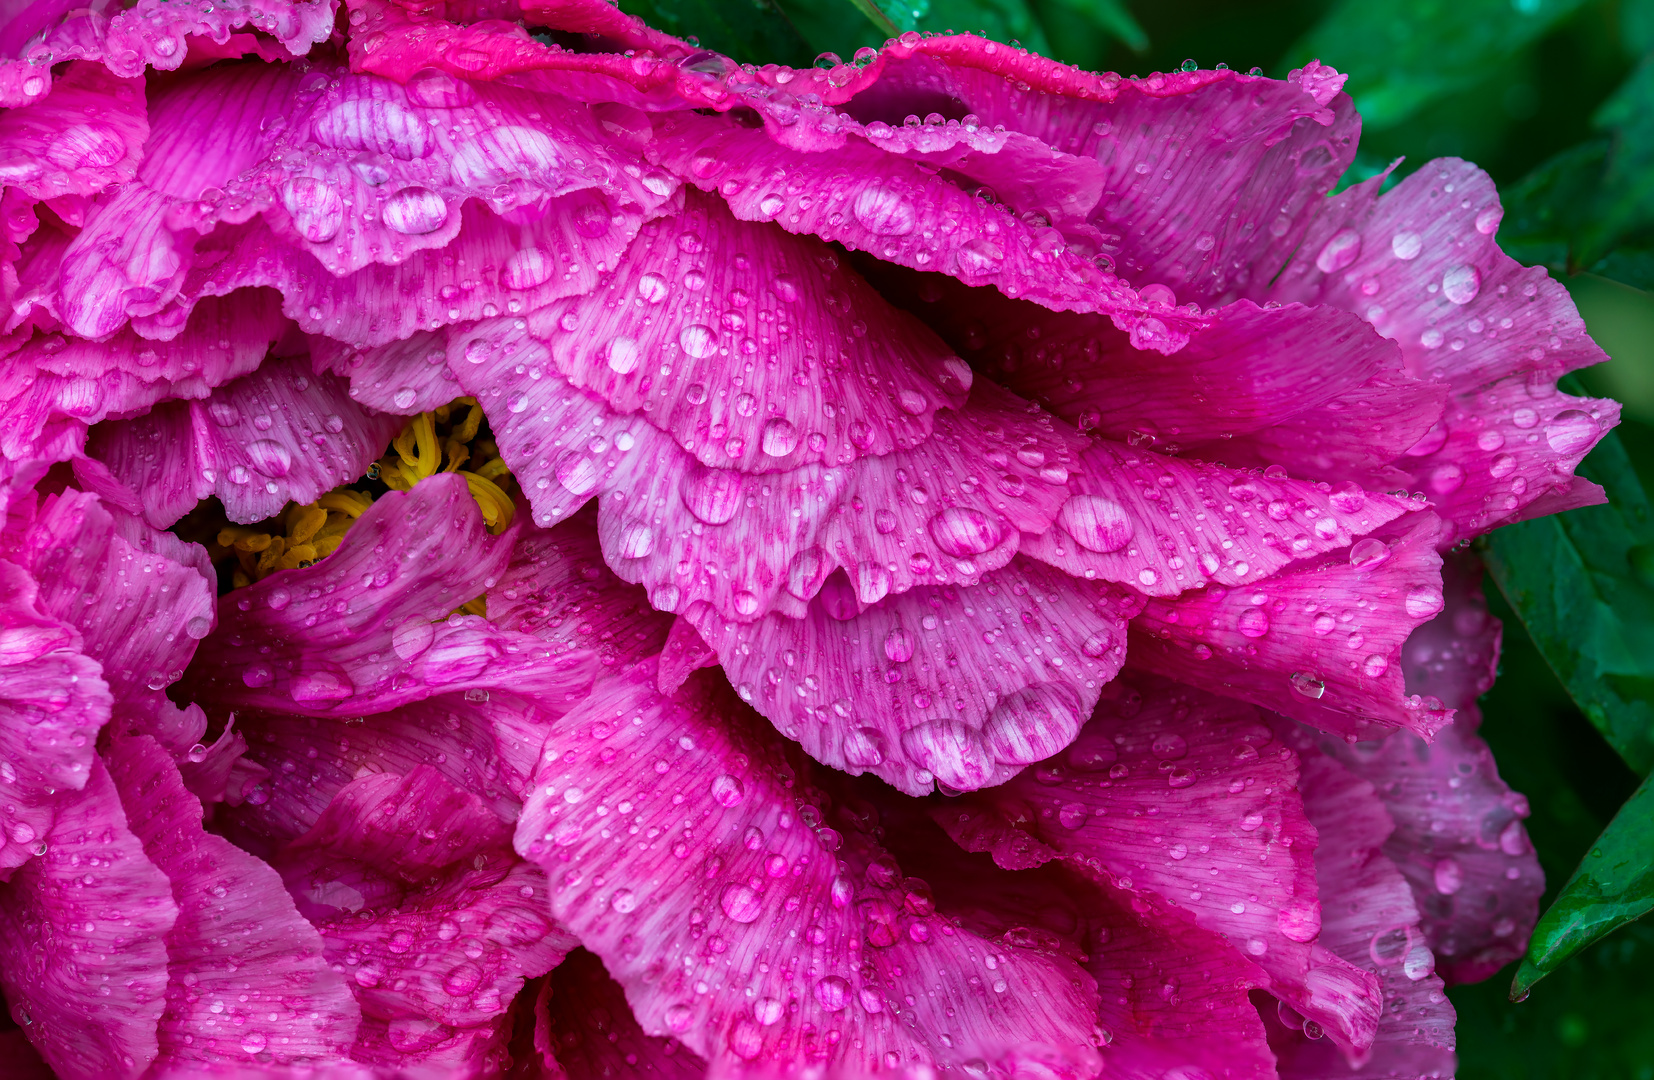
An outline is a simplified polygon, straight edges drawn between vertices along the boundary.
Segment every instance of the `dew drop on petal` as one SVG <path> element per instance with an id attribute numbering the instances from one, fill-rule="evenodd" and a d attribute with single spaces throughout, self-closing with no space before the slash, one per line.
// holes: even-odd
<path id="1" fill-rule="evenodd" d="M 1063 529 L 1080 545 L 1091 552 L 1108 553 L 1119 550 L 1125 546 L 1133 534 L 1134 526 L 1126 511 L 1117 502 L 1101 496 L 1080 494 L 1073 496 L 1066 501 L 1059 512 L 1058 520 Z"/>

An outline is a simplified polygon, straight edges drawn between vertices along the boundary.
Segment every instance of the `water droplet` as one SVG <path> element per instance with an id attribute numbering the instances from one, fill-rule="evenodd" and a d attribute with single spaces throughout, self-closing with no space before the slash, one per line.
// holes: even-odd
<path id="1" fill-rule="evenodd" d="M 1363 570 L 1374 568 L 1387 561 L 1391 553 L 1389 547 L 1384 541 L 1368 536 L 1356 542 L 1349 550 L 1349 562 L 1352 567 Z"/>
<path id="2" fill-rule="evenodd" d="M 1066 687 L 1056 683 L 1039 683 L 1007 694 L 993 709 L 983 726 L 982 735 L 996 760 L 1009 764 L 1031 764 L 1056 754 L 1073 741 L 1081 726 L 1080 703 Z"/>
<path id="3" fill-rule="evenodd" d="M 902 749 L 909 758 L 929 770 L 941 782 L 957 790 L 973 790 L 982 786 L 993 775 L 994 761 L 977 732 L 967 724 L 951 720 L 941 719 L 923 722 L 903 732 L 900 739 Z"/>
<path id="4" fill-rule="evenodd" d="M 639 279 L 636 288 L 638 295 L 647 302 L 651 304 L 658 304 L 666 298 L 670 290 L 668 281 L 659 274 L 651 273 L 644 273 Z"/>
<path id="5" fill-rule="evenodd" d="M 626 914 L 636 909 L 638 903 L 638 899 L 632 890 L 625 888 L 619 888 L 610 896 L 610 906 L 613 911 L 622 914 Z"/>
<path id="6" fill-rule="evenodd" d="M 1438 860 L 1433 869 L 1433 883 L 1437 892 L 1443 895 L 1452 895 L 1458 892 L 1463 884 L 1463 873 L 1458 863 L 1450 857 Z"/>
<path id="7" fill-rule="evenodd" d="M 407 161 L 426 156 L 431 150 L 427 126 L 410 110 L 394 101 L 367 97 L 352 97 L 340 101 L 315 120 L 312 126 L 313 135 L 321 145 L 335 149 L 385 154 Z"/>
<path id="8" fill-rule="evenodd" d="M 718 345 L 717 333 L 710 327 L 703 324 L 692 324 L 682 329 L 679 335 L 679 343 L 684 352 L 693 358 L 705 358 L 716 353 Z"/>
<path id="9" fill-rule="evenodd" d="M 763 429 L 761 447 L 765 454 L 772 457 L 783 457 L 793 452 L 798 442 L 798 434 L 794 424 L 784 419 L 778 418 L 769 421 Z"/>
<path id="10" fill-rule="evenodd" d="M 553 276 L 555 265 L 553 259 L 540 249 L 531 246 L 517 251 L 507 258 L 501 273 L 501 282 L 507 288 L 521 290 L 532 288 L 543 284 Z"/>
<path id="11" fill-rule="evenodd" d="M 64 169 L 104 169 L 116 165 L 126 158 L 128 151 L 125 143 L 117 131 L 105 124 L 96 121 L 69 126 L 50 139 L 46 152 L 47 158 Z"/>
<path id="12" fill-rule="evenodd" d="M 1432 586 L 1423 586 L 1411 590 L 1406 597 L 1404 606 L 1407 613 L 1412 618 L 1421 619 L 1433 616 L 1441 611 L 1444 605 L 1442 589 Z"/>
<path id="13" fill-rule="evenodd" d="M 1426 944 L 1418 943 L 1410 950 L 1403 964 L 1403 972 L 1408 979 L 1416 982 L 1429 976 L 1434 971 L 1434 955 Z"/>
<path id="14" fill-rule="evenodd" d="M 1466 305 L 1475 298 L 1479 291 L 1481 283 L 1481 275 L 1479 269 L 1472 265 L 1459 264 L 1451 267 L 1444 273 L 1441 284 L 1443 296 L 1455 305 Z"/>
<path id="15" fill-rule="evenodd" d="M 754 1019 L 763 1026 L 771 1026 L 778 1022 L 784 1014 L 784 1004 L 775 998 L 765 997 L 754 1003 L 753 1010 Z"/>
<path id="16" fill-rule="evenodd" d="M 1089 817 L 1089 810 L 1083 803 L 1071 801 L 1062 805 L 1059 809 L 1058 814 L 1059 823 L 1065 828 L 1072 830 L 1078 830 L 1084 826 Z"/>
<path id="17" fill-rule="evenodd" d="M 1134 524 L 1120 504 L 1102 496 L 1081 494 L 1071 497 L 1063 504 L 1058 517 L 1059 524 L 1081 546 L 1093 552 L 1109 553 L 1122 549 L 1134 533 Z"/>
<path id="18" fill-rule="evenodd" d="M 904 194 L 879 182 L 873 182 L 862 188 L 852 202 L 852 213 L 858 222 L 871 231 L 881 236 L 899 236 L 911 233 L 917 225 L 917 213 L 912 204 Z"/>
<path id="19" fill-rule="evenodd" d="M 644 558 L 653 552 L 655 540 L 653 529 L 644 521 L 631 521 L 623 526 L 617 546 L 617 554 L 624 559 Z"/>
<path id="20" fill-rule="evenodd" d="M 734 775 L 722 774 L 713 781 L 711 787 L 711 792 L 714 799 L 719 805 L 729 808 L 736 806 L 743 800 L 745 793 L 744 783 Z"/>
<path id="21" fill-rule="evenodd" d="M 381 212 L 382 219 L 388 228 L 405 235 L 424 235 L 444 226 L 448 216 L 447 206 L 439 194 L 421 186 L 409 186 L 398 191 L 388 199 Z"/>
<path id="22" fill-rule="evenodd" d="M 855 728 L 845 736 L 843 744 L 843 754 L 848 764 L 861 768 L 867 768 L 879 765 L 885 760 L 887 749 L 887 743 L 882 733 L 870 728 Z"/>
<path id="23" fill-rule="evenodd" d="M 733 518 L 743 502 L 742 478 L 740 474 L 728 471 L 703 467 L 691 473 L 683 482 L 680 488 L 681 499 L 694 516 L 706 524 L 718 525 L 727 522 Z"/>
<path id="24" fill-rule="evenodd" d="M 426 107 L 451 109 L 472 103 L 476 98 L 474 90 L 466 83 L 437 68 L 428 67 L 415 72 L 409 79 L 405 87 L 408 98 L 414 104 Z"/>
<path id="25" fill-rule="evenodd" d="M 818 981 L 814 989 L 815 998 L 828 1013 L 842 1011 L 850 1002 L 850 986 L 843 978 L 836 976 L 828 976 Z"/>
<path id="26" fill-rule="evenodd" d="M 1156 755 L 1165 760 L 1180 760 L 1188 754 L 1188 745 L 1186 739 L 1175 732 L 1164 732 L 1155 736 L 1151 743 L 1151 748 Z"/>
<path id="27" fill-rule="evenodd" d="M 185 631 L 188 636 L 195 640 L 203 640 L 211 630 L 212 622 L 207 616 L 193 616 L 186 622 Z"/>
<path id="28" fill-rule="evenodd" d="M 1567 409 L 1557 414 L 1543 429 L 1548 444 L 1556 453 L 1569 455 L 1587 449 L 1598 436 L 1599 424 L 1587 413 L 1578 409 Z"/>
<path id="29" fill-rule="evenodd" d="M 1301 671 L 1292 673 L 1290 677 L 1290 683 L 1293 691 L 1303 697 L 1313 700 L 1319 700 L 1325 693 L 1325 683 L 1315 673 Z"/>
<path id="30" fill-rule="evenodd" d="M 1241 612 L 1237 620 L 1237 628 L 1241 634 L 1249 638 L 1258 638 L 1267 634 L 1270 628 L 1270 621 L 1267 613 L 1261 607 L 1249 607 Z"/>
<path id="31" fill-rule="evenodd" d="M 762 903 L 760 895 L 745 883 L 733 882 L 725 886 L 720 896 L 720 906 L 724 912 L 732 921 L 743 924 L 749 924 L 757 920 L 761 912 Z"/>
<path id="32" fill-rule="evenodd" d="M 957 558 L 984 553 L 996 547 L 1001 541 L 1002 533 L 998 523 L 986 514 L 973 508 L 952 507 L 934 516 L 929 523 L 929 532 L 941 550 L 948 555 Z"/>
<path id="33" fill-rule="evenodd" d="M 629 337 L 619 336 L 612 339 L 604 346 L 605 360 L 608 367 L 615 372 L 623 375 L 632 373 L 641 364 L 642 354 L 637 342 Z"/>
<path id="34" fill-rule="evenodd" d="M 1364 660 L 1362 666 L 1363 673 L 1369 678 L 1380 678 L 1389 670 L 1389 660 L 1381 654 L 1370 654 Z"/>
<path id="35" fill-rule="evenodd" d="M 324 181 L 311 177 L 300 176 L 287 181 L 282 188 L 283 203 L 292 217 L 294 226 L 305 239 L 315 243 L 325 242 L 336 235 L 342 225 L 344 210 L 342 199 L 336 191 Z"/>
<path id="36" fill-rule="evenodd" d="M 1323 246 L 1316 260 L 1316 266 L 1321 272 L 1330 274 L 1346 268 L 1358 258 L 1361 248 L 1361 235 L 1354 230 L 1346 228 L 1334 234 Z"/>
<path id="37" fill-rule="evenodd" d="M 452 175 L 459 184 L 486 195 L 497 187 L 510 185 L 513 180 L 556 181 L 555 170 L 560 158 L 557 145 L 550 136 L 541 131 L 523 126 L 507 125 L 487 128 L 478 136 L 462 144 L 455 150 L 451 166 Z"/>
<path id="38" fill-rule="evenodd" d="M 901 627 L 896 627 L 887 634 L 883 646 L 885 654 L 892 662 L 904 663 L 912 659 L 914 649 L 911 636 L 907 630 Z"/>
<path id="39" fill-rule="evenodd" d="M 265 1050 L 268 1042 L 266 1035 L 256 1031 L 245 1033 L 240 1041 L 242 1049 L 250 1055 L 255 1055 Z"/>
<path id="40" fill-rule="evenodd" d="M 276 441 L 267 439 L 254 440 L 246 446 L 245 451 L 253 468 L 264 476 L 278 478 L 287 475 L 291 466 L 291 455 L 287 447 Z"/>
<path id="41" fill-rule="evenodd" d="M 1395 233 L 1391 243 L 1392 251 L 1396 258 L 1406 261 L 1416 258 L 1422 252 L 1423 240 L 1421 235 L 1415 232 L 1407 231 Z"/>
<path id="42" fill-rule="evenodd" d="M 960 247 L 956 256 L 959 271 L 966 277 L 979 277 L 996 273 L 1002 265 L 1004 254 L 1000 245 L 992 239 L 985 237 L 978 237 Z"/>

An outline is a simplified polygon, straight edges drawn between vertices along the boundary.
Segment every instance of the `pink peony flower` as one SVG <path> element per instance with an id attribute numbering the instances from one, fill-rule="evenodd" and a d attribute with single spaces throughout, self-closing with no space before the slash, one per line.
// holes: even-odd
<path id="1" fill-rule="evenodd" d="M 1501 524 L 1601 500 L 1572 470 L 1617 418 L 1617 404 L 1559 393 L 1558 375 L 1602 359 L 1561 286 L 1501 254 L 1494 186 L 1467 162 L 1432 161 L 1381 196 L 1378 179 L 1323 198 L 1354 157 L 1360 123 L 1335 71 L 1313 62 L 1283 82 L 1224 70 L 1100 77 L 972 36 L 904 36 L 830 71 L 743 66 L 654 31 L 605 3 L 140 2 L 124 9 L 29 5 L 0 30 L 0 286 L 6 297 L 0 405 L 0 986 L 17 1028 L 0 1037 L 63 1076 L 555 1076 L 1436 1077 L 1453 1073 L 1453 1015 L 1443 983 L 1483 978 L 1523 953 L 1543 882 L 1511 793 L 1474 730 L 1500 641 L 1463 542 Z"/>

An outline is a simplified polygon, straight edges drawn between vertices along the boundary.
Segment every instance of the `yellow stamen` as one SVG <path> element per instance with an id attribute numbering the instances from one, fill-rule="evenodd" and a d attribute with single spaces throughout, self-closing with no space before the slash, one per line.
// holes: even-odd
<path id="1" fill-rule="evenodd" d="M 458 474 L 466 479 L 471 495 L 477 502 L 490 531 L 497 535 L 509 527 L 514 516 L 514 505 L 510 497 L 491 480 L 477 473 L 461 470 Z"/>

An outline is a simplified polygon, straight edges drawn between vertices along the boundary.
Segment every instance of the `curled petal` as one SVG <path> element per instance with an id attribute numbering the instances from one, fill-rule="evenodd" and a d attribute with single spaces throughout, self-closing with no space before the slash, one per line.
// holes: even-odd
<path id="1" fill-rule="evenodd" d="M 1068 746 L 1125 657 L 1125 625 L 1141 602 L 1126 590 L 1073 580 L 1035 562 L 1023 559 L 985 575 L 975 587 L 921 586 L 857 610 L 846 580 L 830 581 L 801 620 L 774 613 L 755 623 L 727 622 L 703 605 L 687 614 L 716 652 L 737 692 L 820 762 L 856 774 L 869 771 L 909 794 L 927 794 L 937 781 L 956 792 L 997 784 Z"/>
<path id="2" fill-rule="evenodd" d="M 1290 563 L 1341 548 L 1415 508 L 1405 499 L 1365 492 L 1351 483 L 1334 490 L 1329 486 L 1198 464 L 1115 443 L 1098 441 L 1081 454 L 1079 470 L 1070 485 L 1075 492 L 1058 514 L 1057 528 L 1023 540 L 1022 550 L 1071 574 L 1122 583 L 1150 596 L 1169 597 L 1212 581 L 1231 588 L 1259 583 Z"/>
<path id="3" fill-rule="evenodd" d="M 733 219 L 719 200 L 695 193 L 683 213 L 650 223 L 628 250 L 624 266 L 592 293 L 548 306 L 529 317 L 529 332 L 547 345 L 556 369 L 573 384 L 604 399 L 617 413 L 639 413 L 705 464 L 745 472 L 776 472 L 811 463 L 838 465 L 915 446 L 928 436 L 936 409 L 962 407 L 972 379 L 969 368 L 914 319 L 893 309 L 822 243 Z"/>
<path id="4" fill-rule="evenodd" d="M 147 855 L 166 876 L 178 901 L 178 917 L 165 939 L 171 976 L 159 1029 L 160 1067 L 239 1066 L 253 1058 L 285 1065 L 331 1063 L 347 1055 L 360 1017 L 343 979 L 324 959 L 321 936 L 298 914 L 277 873 L 260 860 L 201 828 L 201 803 L 185 788 L 173 760 L 152 738 L 143 736 L 114 740 L 109 770 L 121 793 L 134 833 Z M 236 1002 L 227 1012 L 226 999 Z"/>
<path id="5" fill-rule="evenodd" d="M 70 196 L 91 197 L 107 187 L 127 182 L 134 176 L 149 131 L 142 85 L 137 79 L 120 79 L 98 64 L 73 60 L 45 94 L 0 115 L 0 158 L 8 187 L 14 187 L 34 200 L 46 201 Z"/>
<path id="6" fill-rule="evenodd" d="M 1037 1061 L 1058 1076 L 1090 1077 L 1097 1071 L 1088 980 L 1071 962 L 1049 952 L 986 942 L 904 898 L 895 864 L 851 818 L 827 820 L 818 801 L 793 791 L 798 770 L 734 699 L 697 674 L 672 700 L 655 692 L 651 664 L 611 681 L 553 726 L 517 831 L 518 849 L 548 869 L 553 914 L 597 954 L 625 989 L 645 1032 L 675 1035 L 719 1071 L 794 1074 L 810 1064 L 855 1073 L 885 1068 L 938 1068 L 973 1060 L 1008 1073 Z M 609 838 L 606 812 L 621 807 L 657 839 Z"/>
<path id="7" fill-rule="evenodd" d="M 157 1028 L 168 1005 L 168 934 L 181 914 L 167 876 L 145 853 L 103 761 L 94 758 L 83 788 L 62 799 L 53 828 L 43 836 L 45 853 L 15 871 L 0 887 L 0 983 L 15 1020 L 24 1027 L 37 1051 L 60 1076 L 135 1078 L 142 1075 L 159 1052 Z M 104 996 L 99 987 L 120 987 L 120 992 Z"/>
<path id="8" fill-rule="evenodd" d="M 1196 685 L 1207 686 L 1332 732 L 1364 737 L 1400 726 L 1429 737 L 1451 718 L 1452 710 L 1433 697 L 1407 693 L 1402 670 L 1402 644 L 1413 630 L 1442 611 L 1441 561 L 1435 550 L 1440 524 L 1433 515 L 1421 514 L 1390 524 L 1348 548 L 1294 564 L 1263 581 L 1231 589 L 1215 585 L 1168 600 L 1152 599 L 1133 623 L 1129 652 L 1134 666 Z"/>
<path id="9" fill-rule="evenodd" d="M 169 402 L 136 419 L 101 425 L 93 434 L 88 450 L 141 499 L 145 520 L 164 529 L 203 498 L 216 494 L 232 521 L 251 523 L 275 515 L 289 502 L 309 502 L 330 489 L 359 478 L 403 424 L 399 418 L 367 411 L 349 398 L 345 382 L 332 374 L 311 375 L 305 362 L 295 359 L 269 361 L 251 374 L 213 391 L 207 401 Z"/>
<path id="10" fill-rule="evenodd" d="M 1325 895 L 1338 898 L 1325 906 L 1321 943 L 1351 963 L 1378 976 L 1385 1002 L 1374 1043 L 1364 1053 L 1350 1057 L 1324 1041 L 1316 1042 L 1311 1027 L 1293 1008 L 1264 1009 L 1283 1080 L 1313 1080 L 1351 1074 L 1392 1077 L 1445 1078 L 1454 1076 L 1454 1011 L 1433 968 L 1434 960 L 1419 928 L 1419 914 L 1405 880 L 1381 849 L 1393 825 L 1371 786 L 1306 744 L 1303 788 L 1305 807 L 1322 840 L 1316 852 L 1317 882 Z"/>
<path id="11" fill-rule="evenodd" d="M 1480 562 L 1466 556 L 1450 556 L 1447 566 L 1445 610 L 1410 636 L 1401 655 L 1409 689 L 1440 697 L 1456 709 L 1455 719 L 1427 745 L 1407 732 L 1396 733 L 1381 743 L 1327 743 L 1324 749 L 1360 777 L 1373 783 L 1397 827 L 1383 847 L 1411 886 L 1422 918 L 1422 934 L 1436 957 L 1438 970 L 1448 983 L 1479 981 L 1522 955 L 1536 918 L 1545 878 L 1521 820 L 1529 814 L 1528 800 L 1501 780 L 1492 753 L 1476 732 L 1481 718 L 1475 701 L 1492 683 L 1502 628 L 1487 612 Z"/>
<path id="12" fill-rule="evenodd" d="M 109 719 L 112 699 L 99 664 L 81 651 L 82 642 L 74 628 L 41 610 L 38 582 L 19 564 L 0 558 L 0 714 L 0 842 L 0 876 L 29 861 L 48 844 L 59 804 L 85 787 L 94 770 L 96 735 Z"/>
<path id="13" fill-rule="evenodd" d="M 1151 679 L 1135 685 L 1117 683 L 1073 747 L 1007 783 L 957 806 L 939 807 L 933 813 L 957 840 L 972 850 L 990 850 L 1002 867 L 1026 867 L 1059 857 L 1087 873 L 1137 895 L 1172 922 L 1187 919 L 1223 938 L 1266 974 L 1271 991 L 1317 1021 L 1347 1046 L 1364 1047 L 1372 1041 L 1380 1005 L 1375 981 L 1315 943 L 1321 923 L 1312 858 L 1316 838 L 1295 791 L 1299 761 L 1246 704 Z"/>

